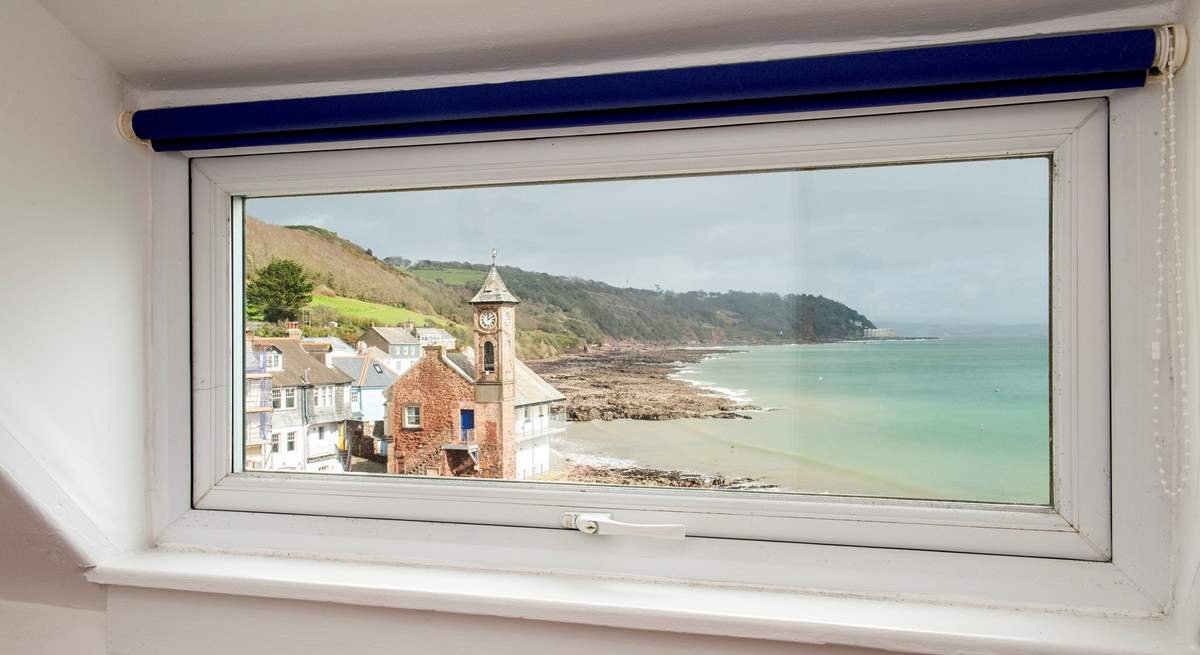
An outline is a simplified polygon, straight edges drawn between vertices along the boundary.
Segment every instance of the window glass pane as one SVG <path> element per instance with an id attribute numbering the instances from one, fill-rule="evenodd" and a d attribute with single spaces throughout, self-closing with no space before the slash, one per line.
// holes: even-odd
<path id="1" fill-rule="evenodd" d="M 318 416 L 289 396 L 262 412 L 246 388 L 246 439 L 289 427 L 307 433 L 314 421 L 345 432 L 334 461 L 327 451 L 303 453 L 311 462 L 247 457 L 249 468 L 725 489 L 740 492 L 792 492 L 1038 504 L 1050 503 L 1050 159 L 1021 158 L 473 188 L 246 199 L 244 235 L 248 381 L 314 398 Z M 279 354 L 266 366 L 252 366 L 256 352 Z"/>

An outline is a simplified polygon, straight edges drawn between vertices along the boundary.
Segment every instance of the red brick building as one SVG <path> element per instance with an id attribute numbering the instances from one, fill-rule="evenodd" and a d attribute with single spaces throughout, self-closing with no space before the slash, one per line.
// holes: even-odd
<path id="1" fill-rule="evenodd" d="M 474 308 L 474 348 L 469 350 L 449 350 L 441 345 L 423 347 L 422 356 L 387 389 L 387 433 L 394 440 L 388 459 L 388 473 L 515 479 L 523 479 L 546 472 L 549 467 L 549 438 L 557 430 L 550 418 L 554 404 L 566 398 L 515 357 L 515 307 L 520 301 L 509 292 L 494 265 L 489 271 L 479 292 L 470 301 Z"/>

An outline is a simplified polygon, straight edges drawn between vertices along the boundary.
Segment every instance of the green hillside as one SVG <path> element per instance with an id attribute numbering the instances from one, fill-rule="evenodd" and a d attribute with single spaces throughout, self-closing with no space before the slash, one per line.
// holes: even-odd
<path id="1" fill-rule="evenodd" d="M 522 301 L 518 313 L 518 348 L 522 357 L 531 359 L 584 348 L 586 344 L 623 341 L 647 343 L 769 343 L 830 341 L 856 336 L 858 327 L 875 327 L 866 317 L 839 302 L 819 296 L 728 291 L 722 292 L 695 291 L 680 293 L 617 287 L 599 282 L 500 266 L 506 284 Z M 277 258 L 299 261 L 316 285 L 313 305 L 361 326 L 401 323 L 438 324 L 464 336 L 473 311 L 467 301 L 476 291 L 488 267 L 471 263 L 419 261 L 403 268 L 394 264 L 409 261 L 395 256 L 383 261 L 332 232 L 311 226 L 277 226 L 246 218 L 247 275 Z"/>
<path id="2" fill-rule="evenodd" d="M 440 317 L 422 313 L 399 307 L 369 302 L 351 298 L 314 294 L 310 307 L 328 307 L 342 316 L 352 319 L 357 319 L 380 325 L 392 325 L 408 322 L 423 326 L 431 324 L 444 326 L 449 322 Z"/>

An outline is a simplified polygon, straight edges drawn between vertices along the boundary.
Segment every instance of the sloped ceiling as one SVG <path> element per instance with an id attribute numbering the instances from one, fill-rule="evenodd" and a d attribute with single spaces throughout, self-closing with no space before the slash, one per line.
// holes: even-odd
<path id="1" fill-rule="evenodd" d="M 1166 4 L 1144 0 L 726 0 L 404 0 L 212 0 L 41 0 L 42 4 L 136 87 L 151 89 L 194 88 L 448 74 L 547 66 L 717 50 L 752 45 L 836 42 L 981 30 Z"/>

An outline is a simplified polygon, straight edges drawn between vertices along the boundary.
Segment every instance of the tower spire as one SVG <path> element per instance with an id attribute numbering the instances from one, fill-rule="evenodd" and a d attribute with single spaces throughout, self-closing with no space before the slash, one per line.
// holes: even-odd
<path id="1" fill-rule="evenodd" d="M 508 303 L 515 304 L 521 302 L 507 288 L 500 275 L 495 265 L 496 251 L 493 247 L 490 252 L 492 259 L 492 265 L 485 277 L 479 291 L 469 302 L 473 304 L 488 303 Z"/>

